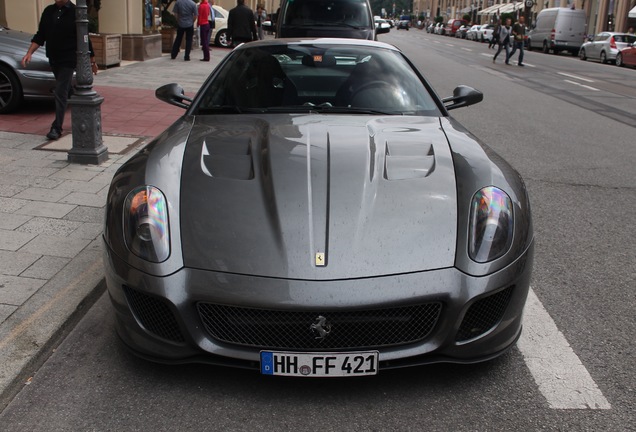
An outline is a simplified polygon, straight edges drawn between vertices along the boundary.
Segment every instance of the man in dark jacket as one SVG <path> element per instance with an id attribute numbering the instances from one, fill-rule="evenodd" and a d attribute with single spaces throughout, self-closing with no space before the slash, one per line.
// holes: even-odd
<path id="1" fill-rule="evenodd" d="M 257 32 L 254 18 L 254 14 L 252 10 L 244 4 L 245 0 L 237 0 L 237 6 L 230 10 L 227 23 L 228 36 L 231 38 L 233 46 L 239 45 L 241 43 L 257 40 Z"/>
<path id="2" fill-rule="evenodd" d="M 22 60 L 22 64 L 25 68 L 31 60 L 33 53 L 41 46 L 45 45 L 47 56 L 56 80 L 55 95 L 56 114 L 55 119 L 47 136 L 49 140 L 56 140 L 60 138 L 69 95 L 71 91 L 73 74 L 76 68 L 77 56 L 77 41 L 76 6 L 69 0 L 55 0 L 55 3 L 46 7 L 42 14 L 37 32 L 32 39 L 30 47 Z M 94 52 L 89 40 L 92 73 L 97 74 L 97 67 L 94 57 Z"/>

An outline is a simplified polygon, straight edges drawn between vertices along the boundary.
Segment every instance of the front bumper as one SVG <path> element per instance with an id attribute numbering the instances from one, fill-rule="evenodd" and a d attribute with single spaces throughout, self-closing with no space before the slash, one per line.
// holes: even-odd
<path id="1" fill-rule="evenodd" d="M 394 309 L 426 304 L 439 304 L 440 308 L 430 331 L 422 339 L 386 346 L 366 346 L 342 347 L 334 351 L 379 350 L 380 369 L 441 362 L 472 363 L 491 359 L 500 355 L 513 345 L 520 335 L 523 309 L 528 292 L 533 260 L 533 245 L 512 265 L 486 277 L 472 277 L 452 268 L 424 272 L 351 280 L 321 281 L 274 279 L 184 268 L 166 277 L 157 277 L 140 272 L 120 259 L 105 244 L 104 253 L 107 286 L 116 313 L 118 334 L 126 345 L 142 358 L 165 363 L 180 363 L 197 362 L 249 368 L 259 368 L 259 351 L 277 348 L 252 342 L 220 341 L 212 334 L 199 305 L 210 304 L 250 311 L 274 311 L 283 315 L 304 312 L 314 315 L 337 316 L 342 313 Z M 309 332 L 311 320 L 301 327 Z"/>

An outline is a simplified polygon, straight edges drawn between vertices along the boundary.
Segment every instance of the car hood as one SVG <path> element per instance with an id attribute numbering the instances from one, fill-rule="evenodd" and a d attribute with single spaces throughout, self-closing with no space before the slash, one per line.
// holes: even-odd
<path id="1" fill-rule="evenodd" d="M 457 212 L 455 175 L 449 145 L 438 118 L 392 116 L 386 117 L 316 115 L 199 116 L 195 121 L 186 146 L 181 177 L 180 221 L 183 258 L 186 267 L 278 278 L 330 280 L 386 275 L 451 267 L 454 263 L 457 231 Z"/>
<path id="2" fill-rule="evenodd" d="M 0 52 L 19 57 L 20 61 L 30 46 L 33 35 L 25 32 L 3 28 L 0 28 Z M 42 59 L 47 61 L 43 48 L 42 51 L 37 51 L 33 54 L 33 58 Z"/>

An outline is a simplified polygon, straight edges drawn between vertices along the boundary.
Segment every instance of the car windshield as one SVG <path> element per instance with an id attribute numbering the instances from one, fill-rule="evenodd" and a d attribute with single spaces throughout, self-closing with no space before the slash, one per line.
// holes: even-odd
<path id="1" fill-rule="evenodd" d="M 307 112 L 400 115 L 440 115 L 437 104 L 420 77 L 398 51 L 374 46 L 322 44 L 307 43 L 305 44 L 248 45 L 234 51 L 213 77 L 207 82 L 193 107 L 193 114 L 256 113 L 270 112 L 281 113 L 303 113 Z"/>
<path id="2" fill-rule="evenodd" d="M 320 0 L 316 1 L 303 1 L 289 2 L 284 19 L 284 24 L 293 26 L 320 25 L 340 25 L 356 27 L 368 27 L 371 25 L 369 12 L 367 8 L 366 0 Z"/>

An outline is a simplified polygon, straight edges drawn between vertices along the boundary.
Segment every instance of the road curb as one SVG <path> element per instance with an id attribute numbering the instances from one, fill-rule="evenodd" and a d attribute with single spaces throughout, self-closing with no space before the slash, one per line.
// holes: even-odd
<path id="1" fill-rule="evenodd" d="M 89 245 L 39 290 L 12 316 L 0 325 L 0 412 L 7 406 L 26 384 L 30 383 L 40 367 L 50 356 L 84 315 L 105 291 L 105 283 L 101 253 L 101 237 Z"/>

